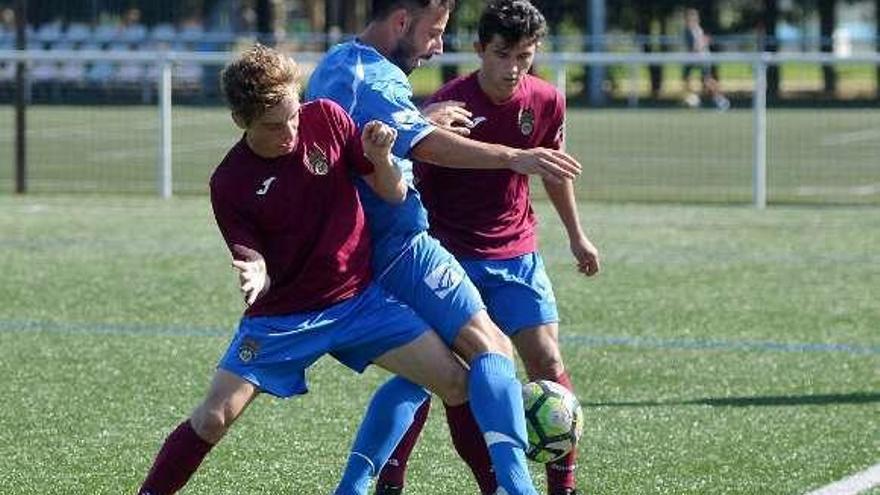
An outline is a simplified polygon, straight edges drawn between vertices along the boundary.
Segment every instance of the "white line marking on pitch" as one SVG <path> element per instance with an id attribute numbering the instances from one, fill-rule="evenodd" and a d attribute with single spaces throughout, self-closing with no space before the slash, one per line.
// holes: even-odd
<path id="1" fill-rule="evenodd" d="M 802 196 L 807 195 L 827 195 L 840 194 L 860 196 L 866 196 L 876 194 L 880 191 L 880 183 L 873 183 L 857 186 L 802 186 L 797 189 L 797 194 Z"/>
<path id="2" fill-rule="evenodd" d="M 806 495 L 854 495 L 875 487 L 880 486 L 880 464 L 876 464 L 865 470 L 813 491 L 808 492 Z"/>
<path id="3" fill-rule="evenodd" d="M 856 131 L 833 134 L 822 139 L 821 144 L 824 146 L 835 146 L 851 144 L 856 142 L 871 141 L 880 137 L 880 129 L 875 128 L 873 129 L 867 129 Z"/>

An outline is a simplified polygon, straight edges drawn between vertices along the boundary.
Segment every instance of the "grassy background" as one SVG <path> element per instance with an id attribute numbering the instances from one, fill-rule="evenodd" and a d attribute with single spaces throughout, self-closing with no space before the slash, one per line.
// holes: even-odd
<path id="1" fill-rule="evenodd" d="M 584 178 L 578 182 L 582 196 L 597 200 L 750 203 L 752 192 L 752 112 L 744 109 L 722 113 L 681 109 L 618 109 L 590 110 L 571 108 L 567 123 L 567 147 L 585 166 Z M 136 192 L 155 194 L 158 144 L 158 113 L 154 107 L 129 106 L 85 107 L 34 106 L 28 112 L 29 187 L 34 192 Z M 815 109 L 775 109 L 769 111 L 767 155 L 769 201 L 773 203 L 846 204 L 880 204 L 880 109 Z M 173 113 L 173 161 L 174 189 L 177 194 L 204 193 L 210 172 L 239 134 L 224 109 L 175 106 Z M 0 190 L 12 191 L 13 135 L 12 108 L 0 108 L 0 164 Z"/>
<path id="2" fill-rule="evenodd" d="M 563 352 L 584 405 L 587 421 L 579 479 L 589 494 L 802 493 L 878 462 L 877 408 L 880 397 L 880 302 L 876 294 L 880 271 L 880 218 L 871 207 L 778 207 L 765 211 L 729 206 L 586 204 L 580 208 L 584 223 L 603 253 L 603 274 L 592 280 L 577 276 L 560 226 L 548 204 L 538 201 L 543 250 L 563 316 Z M 200 399 L 241 310 L 236 281 L 204 196 L 179 197 L 167 202 L 141 196 L 0 196 L 0 299 L 0 373 L 4 378 L 0 419 L 0 492 L 22 494 L 133 493 L 165 436 Z M 361 378 L 325 358 L 309 373 L 312 393 L 292 401 L 259 398 L 208 460 L 184 494 L 328 493 L 340 473 L 348 447 L 371 390 L 387 376 L 372 368 Z M 476 487 L 452 451 L 441 412 L 437 407 L 411 463 L 410 493 L 433 495 L 476 492 Z M 535 469 L 536 480 L 543 485 L 542 469 Z"/>

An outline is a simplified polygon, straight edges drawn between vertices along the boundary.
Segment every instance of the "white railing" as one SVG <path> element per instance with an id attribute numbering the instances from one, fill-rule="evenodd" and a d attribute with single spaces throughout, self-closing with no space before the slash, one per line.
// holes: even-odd
<path id="1" fill-rule="evenodd" d="M 631 67 L 630 76 L 636 79 L 638 66 L 670 64 L 692 64 L 696 65 L 734 63 L 751 65 L 753 77 L 752 161 L 753 203 L 756 208 L 765 208 L 767 200 L 767 140 L 766 113 L 767 67 L 790 62 L 803 62 L 817 64 L 872 64 L 880 66 L 880 53 L 867 53 L 844 56 L 828 53 L 714 53 L 705 55 L 689 53 L 601 53 L 559 52 L 539 54 L 538 63 L 553 70 L 555 84 L 564 91 L 567 79 L 567 68 L 572 65 L 587 66 L 625 65 Z M 114 51 L 88 50 L 0 50 L 0 62 L 24 63 L 72 61 L 93 62 L 100 61 L 151 64 L 158 67 L 156 84 L 160 117 L 159 150 L 157 168 L 157 191 L 163 197 L 170 197 L 172 193 L 171 134 L 172 66 L 187 63 L 222 65 L 233 57 L 232 52 Z M 467 65 L 475 62 L 473 53 L 447 53 L 432 60 L 431 65 Z M 298 63 L 306 66 L 316 64 L 323 57 L 323 53 L 305 52 L 292 54 Z M 631 88 L 630 103 L 636 103 L 639 95 Z"/>

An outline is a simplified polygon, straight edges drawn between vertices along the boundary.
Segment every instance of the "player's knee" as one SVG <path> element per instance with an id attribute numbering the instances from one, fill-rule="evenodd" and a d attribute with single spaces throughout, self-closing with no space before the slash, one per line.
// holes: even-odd
<path id="1" fill-rule="evenodd" d="M 439 388 L 438 394 L 443 402 L 449 406 L 458 406 L 468 401 L 468 373 L 462 366 L 458 371 L 444 374 L 446 379 Z"/>
<path id="2" fill-rule="evenodd" d="M 488 316 L 484 310 L 475 315 L 462 327 L 454 344 L 455 350 L 468 362 L 478 355 L 489 352 L 499 353 L 512 359 L 513 348 L 510 340 Z"/>
<path id="3" fill-rule="evenodd" d="M 555 381 L 565 370 L 561 355 L 557 352 L 547 352 L 528 356 L 523 356 L 523 363 L 530 377 L 537 379 L 545 379 Z"/>
<path id="4" fill-rule="evenodd" d="M 191 424 L 194 430 L 201 438 L 210 443 L 216 444 L 225 434 L 228 430 L 232 420 L 225 411 L 224 408 L 207 404 L 201 404 L 193 413 L 190 419 Z"/>

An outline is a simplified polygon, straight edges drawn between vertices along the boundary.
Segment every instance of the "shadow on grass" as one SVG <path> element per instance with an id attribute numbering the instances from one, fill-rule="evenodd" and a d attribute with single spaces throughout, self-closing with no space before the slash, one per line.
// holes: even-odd
<path id="1" fill-rule="evenodd" d="M 585 408 L 609 407 L 645 407 L 703 405 L 721 407 L 785 406 L 820 405 L 855 404 L 863 404 L 880 402 L 880 393 L 874 392 L 853 392 L 855 393 L 839 394 L 796 395 L 788 396 L 761 396 L 741 397 L 701 398 L 689 400 L 637 401 L 581 402 Z"/>

